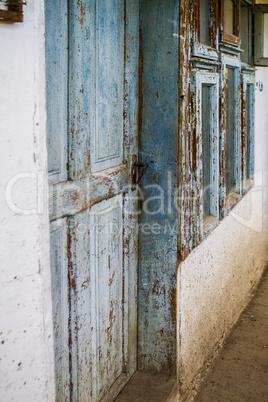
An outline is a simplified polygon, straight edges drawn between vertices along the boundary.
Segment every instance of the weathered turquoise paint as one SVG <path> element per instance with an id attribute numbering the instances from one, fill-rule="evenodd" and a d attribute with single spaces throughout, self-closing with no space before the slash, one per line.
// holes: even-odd
<path id="1" fill-rule="evenodd" d="M 216 148 L 220 146 L 220 187 L 221 217 L 225 216 L 232 205 L 226 205 L 226 65 L 235 69 L 235 169 L 238 199 L 241 197 L 240 102 L 241 93 L 239 47 L 219 43 L 219 20 L 210 20 L 214 34 L 209 47 L 199 42 L 196 26 L 191 39 L 191 23 L 199 16 L 194 14 L 197 1 L 166 2 L 141 0 L 140 65 L 139 71 L 139 0 L 70 0 L 66 2 L 46 0 L 46 33 L 48 131 L 50 186 L 51 246 L 53 284 L 57 391 L 59 400 L 84 401 L 114 398 L 137 368 L 137 320 L 138 324 L 138 366 L 140 370 L 174 373 L 176 364 L 176 277 L 178 256 L 183 259 L 204 236 L 202 209 L 197 214 L 192 205 L 192 194 L 196 191 L 202 199 L 202 148 L 198 150 L 197 170 L 193 172 L 193 161 L 196 150 L 191 133 L 194 124 L 200 138 L 203 129 L 197 123 L 203 112 L 197 104 L 201 102 L 200 89 L 193 88 L 191 105 L 190 88 L 190 71 L 193 65 L 202 77 L 198 84 L 210 84 L 216 94 L 212 104 L 214 112 L 213 156 L 217 159 Z M 138 155 L 138 127 L 140 136 L 139 160 L 150 165 L 142 184 L 143 196 L 139 242 L 138 319 L 136 309 L 138 244 L 137 203 L 129 189 L 131 184 L 130 165 L 131 155 Z M 254 142 L 247 140 L 244 152 L 243 179 L 254 174 Z M 217 225 L 217 162 L 211 168 L 214 186 L 210 208 L 216 218 L 211 229 Z M 124 229 L 118 236 L 104 235 L 101 228 L 110 222 L 123 225 Z M 220 73 L 220 145 L 216 135 L 218 86 L 216 70 Z M 250 133 L 244 134 L 248 138 L 253 136 L 248 117 L 247 126 Z M 252 82 L 248 81 L 244 90 L 252 98 L 247 88 Z M 179 215 L 177 194 L 181 194 Z M 248 107 L 247 116 L 254 112 Z M 199 239 L 193 239 L 194 230 Z M 115 326 L 110 326 L 110 318 Z"/>
<path id="2" fill-rule="evenodd" d="M 90 174 L 90 134 L 92 129 L 90 117 L 89 113 L 93 95 L 94 81 L 95 72 L 94 69 L 94 53 L 95 21 L 95 15 L 94 11 L 95 7 L 90 0 L 68 2 L 69 25 L 69 69 L 68 84 L 69 88 L 68 97 L 68 110 L 69 120 L 68 141 L 69 145 L 68 166 L 69 179 L 74 180 L 78 180 Z"/>
<path id="3" fill-rule="evenodd" d="M 46 39 L 48 135 L 51 184 L 50 189 L 51 257 L 53 300 L 56 385 L 57 400 L 77 402 L 107 400 L 113 400 L 137 369 L 137 280 L 138 258 L 138 211 L 137 190 L 131 192 L 131 156 L 138 153 L 138 88 L 139 66 L 139 0 L 71 0 L 66 2 L 46 0 Z"/>
<path id="4" fill-rule="evenodd" d="M 140 220 L 139 249 L 139 287 L 138 310 L 138 370 L 174 373 L 176 358 L 176 278 L 178 252 L 177 248 L 178 236 L 177 224 L 178 220 L 177 206 L 178 164 L 178 62 L 179 41 L 178 37 L 179 9 L 177 1 L 164 2 L 144 0 L 141 4 L 141 95 L 140 116 L 141 120 L 140 161 L 148 163 L 148 170 L 142 182 L 143 200 L 143 207 Z M 159 198 L 150 201 L 151 197 L 162 197 L 162 204 Z"/>
<path id="5" fill-rule="evenodd" d="M 67 171 L 66 167 L 67 159 L 67 141 L 68 119 L 68 111 L 66 104 L 68 97 L 68 2 L 61 0 L 56 2 L 51 0 L 45 0 L 45 14 L 46 18 L 45 25 L 46 33 L 50 32 L 46 37 L 46 68 L 47 90 L 47 111 L 49 118 L 47 122 L 48 157 L 49 173 L 49 179 L 50 183 L 64 182 L 67 178 Z"/>
<path id="6" fill-rule="evenodd" d="M 59 400 L 70 401 L 70 375 L 69 370 L 70 362 L 69 339 L 69 297 L 68 274 L 68 260 L 67 239 L 66 235 L 67 229 L 67 219 L 64 218 L 52 223 L 51 224 L 50 240 L 51 244 L 51 274 L 53 279 L 52 284 L 53 306 L 54 343 L 56 376 L 56 395 L 58 396 Z"/>

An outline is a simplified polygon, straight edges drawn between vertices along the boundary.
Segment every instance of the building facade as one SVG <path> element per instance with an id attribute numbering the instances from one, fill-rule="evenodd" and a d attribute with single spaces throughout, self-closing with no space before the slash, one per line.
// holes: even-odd
<path id="1" fill-rule="evenodd" d="M 0 16 L 1 78 L 1 199 L 1 255 L 1 394 L 4 402 L 13 399 L 98 401 L 102 398 L 112 401 L 136 371 L 165 373 L 178 379 L 169 399 L 185 400 L 190 397 L 243 309 L 250 299 L 265 267 L 267 258 L 268 188 L 267 136 L 268 130 L 267 20 L 268 8 L 264 2 L 236 1 L 99 1 L 57 2 L 37 0 L 23 5 L 23 22 L 10 22 L 14 15 Z M 255 23 L 255 44 L 252 29 L 253 19 Z"/>

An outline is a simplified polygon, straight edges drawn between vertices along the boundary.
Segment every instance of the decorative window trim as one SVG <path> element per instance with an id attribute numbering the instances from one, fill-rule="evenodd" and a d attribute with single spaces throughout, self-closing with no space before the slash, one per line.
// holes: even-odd
<path id="1" fill-rule="evenodd" d="M 219 55 L 218 51 L 208 46 L 198 43 L 194 43 L 192 49 L 192 55 L 195 57 L 199 57 L 214 60 L 218 60 L 219 56 Z"/>
<path id="2" fill-rule="evenodd" d="M 240 103 L 241 105 L 241 61 L 237 58 L 221 54 L 221 81 L 220 88 L 221 93 L 220 112 L 220 129 L 221 133 L 220 140 L 220 214 L 222 220 L 234 206 L 240 201 L 242 197 L 241 174 L 241 110 Z M 235 162 L 236 169 L 235 186 L 235 192 L 230 195 L 228 201 L 226 194 L 226 167 L 227 163 L 226 156 L 226 68 L 231 68 L 235 70 L 234 79 L 235 105 L 235 118 L 234 131 L 236 147 L 235 154 L 236 155 Z"/>
<path id="3" fill-rule="evenodd" d="M 213 60 L 218 60 L 219 56 L 218 47 L 218 35 L 219 30 L 218 21 L 219 21 L 218 14 L 218 7 L 217 0 L 210 0 L 210 23 L 209 32 L 210 44 L 209 46 L 201 43 L 200 40 L 200 18 L 199 20 L 200 12 L 200 0 L 195 0 L 197 1 L 192 1 L 192 24 L 193 28 L 192 37 L 192 56 L 197 57 L 205 58 Z"/>
<path id="4" fill-rule="evenodd" d="M 193 208 L 194 212 L 194 224 L 195 228 L 194 235 L 194 246 L 200 244 L 205 237 L 215 229 L 219 222 L 219 200 L 218 196 L 219 188 L 219 75 L 216 73 L 204 72 L 193 70 L 191 80 L 192 101 L 193 147 L 193 194 L 196 194 L 193 198 L 194 202 Z M 212 190 L 210 194 L 210 200 L 213 214 L 204 220 L 203 215 L 203 176 L 202 153 L 202 90 L 204 84 L 212 88 L 212 102 L 213 107 L 210 114 L 210 126 L 211 167 L 211 174 Z"/>
<path id="5" fill-rule="evenodd" d="M 220 91 L 219 101 L 219 168 L 220 172 L 218 198 L 220 219 L 224 218 L 233 207 L 239 203 L 245 190 L 241 179 L 246 176 L 243 172 L 242 143 L 245 139 L 242 135 L 241 124 L 243 118 L 241 106 L 243 93 L 241 78 L 241 73 L 251 75 L 254 79 L 255 67 L 240 62 L 240 56 L 241 50 L 238 44 L 227 42 L 220 42 L 214 51 L 218 51 L 219 59 L 215 60 L 202 50 L 195 58 L 193 54 L 193 49 L 199 49 L 203 45 L 198 43 L 196 31 L 196 15 L 193 7 L 198 0 L 184 1 L 180 5 L 179 58 L 179 172 L 179 214 L 178 218 L 179 234 L 178 244 L 179 254 L 178 261 L 184 261 L 201 240 L 203 235 L 197 216 L 193 200 L 197 192 L 195 188 L 195 168 L 201 168 L 196 166 L 196 122 L 195 108 L 199 107 L 193 95 L 194 91 L 190 84 L 191 80 L 191 72 L 214 74 L 218 71 Z M 235 85 L 236 89 L 236 101 L 235 130 L 236 140 L 239 145 L 239 151 L 235 154 L 237 158 L 239 190 L 235 201 L 227 206 L 226 199 L 226 81 L 226 66 L 236 69 Z M 222 19 L 219 24 L 221 36 L 216 39 L 222 39 Z M 223 0 L 218 2 L 219 10 L 221 16 L 221 6 Z M 188 104 L 191 97 L 192 105 Z"/>
<path id="6" fill-rule="evenodd" d="M 241 48 L 235 45 L 228 43 L 221 43 L 220 46 L 220 51 L 226 53 L 237 56 L 238 56 L 244 51 Z"/>
<path id="7" fill-rule="evenodd" d="M 9 0 L 11 1 L 5 0 L 7 1 L 1 1 L 0 3 L 4 3 L 4 4 L 7 8 L 7 10 L 0 10 L 0 21 L 13 22 L 23 22 L 23 4 L 26 4 L 24 0 Z"/>
<path id="8" fill-rule="evenodd" d="M 226 43 L 230 43 L 238 46 L 239 45 L 241 41 L 240 34 L 240 0 L 233 0 L 234 2 L 234 19 L 233 24 L 235 29 L 235 33 L 233 34 L 232 34 L 225 32 L 224 27 L 224 22 L 225 18 L 224 13 L 224 0 L 222 0 L 221 2 L 220 0 L 221 14 L 221 41 Z"/>
<path id="9" fill-rule="evenodd" d="M 241 112 L 242 120 L 242 167 L 243 189 L 243 195 L 247 193 L 254 185 L 254 164 L 255 160 L 254 156 L 255 140 L 255 114 L 254 110 L 255 100 L 255 77 L 251 72 L 251 74 L 243 72 L 242 75 L 242 114 Z M 247 89 L 248 85 L 252 85 L 252 94 L 250 112 L 251 110 L 250 121 L 250 161 L 249 159 L 250 167 L 249 165 L 250 173 L 250 178 L 247 178 L 247 165 L 248 161 L 247 152 L 247 140 L 248 142 L 247 133 L 248 135 L 247 124 L 248 121 L 247 116 Z"/>
<path id="10" fill-rule="evenodd" d="M 264 13 L 268 13 L 268 4 L 264 5 L 255 5 L 254 9 L 255 15 L 255 30 L 254 39 L 255 37 L 254 46 L 254 64 L 260 66 L 268 66 L 268 57 L 263 57 L 263 49 L 264 45 L 263 41 L 264 33 Z"/>

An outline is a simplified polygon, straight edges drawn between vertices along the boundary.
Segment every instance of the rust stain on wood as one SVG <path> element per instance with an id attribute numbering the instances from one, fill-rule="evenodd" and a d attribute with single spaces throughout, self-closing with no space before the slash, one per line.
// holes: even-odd
<path id="1" fill-rule="evenodd" d="M 77 2 L 78 8 L 80 12 L 80 16 L 79 21 L 81 25 L 82 27 L 85 21 L 86 14 L 85 7 L 84 8 L 82 0 L 77 0 Z"/>

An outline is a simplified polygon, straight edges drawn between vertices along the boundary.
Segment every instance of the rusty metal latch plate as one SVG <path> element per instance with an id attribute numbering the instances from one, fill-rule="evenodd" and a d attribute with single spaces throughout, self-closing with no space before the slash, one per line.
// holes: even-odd
<path id="1" fill-rule="evenodd" d="M 143 178 L 148 168 L 148 163 L 146 163 L 138 162 L 138 158 L 136 154 L 132 154 L 131 157 L 131 190 L 134 191 L 135 191 L 138 185 L 140 185 Z"/>

